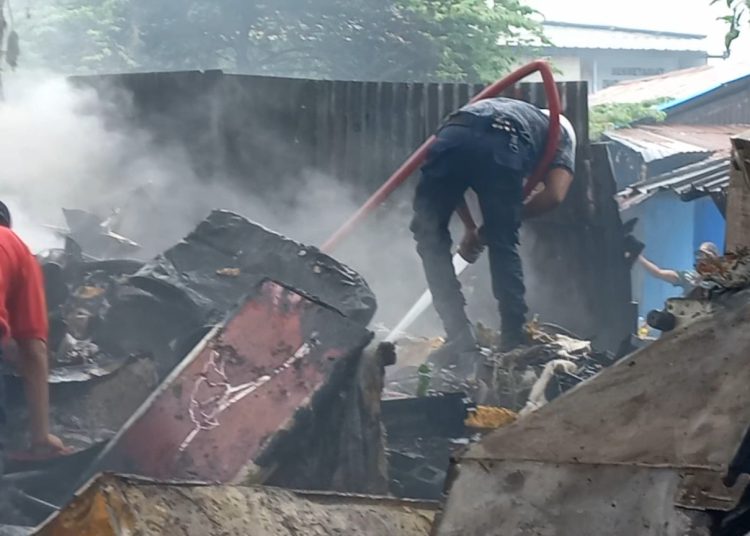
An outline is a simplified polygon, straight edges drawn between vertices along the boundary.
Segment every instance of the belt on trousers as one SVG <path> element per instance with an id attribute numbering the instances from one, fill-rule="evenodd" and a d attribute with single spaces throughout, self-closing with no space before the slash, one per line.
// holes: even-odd
<path id="1" fill-rule="evenodd" d="M 447 126 L 460 126 L 472 128 L 476 127 L 480 127 L 488 130 L 491 129 L 502 132 L 506 132 L 510 137 L 510 142 L 509 147 L 512 152 L 519 152 L 518 143 L 521 136 L 519 131 L 515 124 L 509 119 L 501 117 L 479 116 L 470 113 L 462 112 L 457 112 L 448 118 L 438 131 Z"/>

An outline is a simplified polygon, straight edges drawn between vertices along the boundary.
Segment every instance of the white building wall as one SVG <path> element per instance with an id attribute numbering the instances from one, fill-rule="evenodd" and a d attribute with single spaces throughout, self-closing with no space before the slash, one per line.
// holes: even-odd
<path id="1" fill-rule="evenodd" d="M 536 59 L 548 59 L 556 69 L 555 76 L 557 81 L 577 81 L 582 80 L 588 82 L 591 93 L 622 81 L 647 77 L 687 68 L 704 65 L 708 62 L 705 54 L 700 53 L 673 51 L 652 51 L 597 49 L 571 50 L 546 48 L 538 57 L 526 56 L 518 60 L 517 67 Z M 534 75 L 526 80 L 533 82 L 541 81 L 540 76 Z"/>

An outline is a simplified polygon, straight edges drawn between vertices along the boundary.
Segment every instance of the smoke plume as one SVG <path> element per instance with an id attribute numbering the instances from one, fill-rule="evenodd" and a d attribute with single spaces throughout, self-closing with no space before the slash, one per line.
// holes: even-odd
<path id="1" fill-rule="evenodd" d="M 120 209 L 119 223 L 115 231 L 141 244 L 137 257 L 149 258 L 175 243 L 193 229 L 213 208 L 229 209 L 301 242 L 319 245 L 357 209 L 367 192 L 357 192 L 339 180 L 312 169 L 300 168 L 294 176 L 277 176 L 274 191 L 255 194 L 252 186 L 227 176 L 198 177 L 189 150 L 173 140 L 160 139 L 126 119 L 130 114 L 131 103 L 121 96 L 106 100 L 93 90 L 73 86 L 61 78 L 29 77 L 6 80 L 6 101 L 0 105 L 0 160 L 4 169 L 0 190 L 0 198 L 7 201 L 14 215 L 16 230 L 35 251 L 61 245 L 61 240 L 51 227 L 65 227 L 61 208 L 84 209 L 105 219 Z M 426 287 L 408 228 L 408 205 L 410 193 L 407 189 L 393 200 L 401 208 L 375 218 L 358 229 L 356 236 L 335 253 L 338 258 L 363 274 L 379 298 L 378 322 L 393 325 Z M 433 314 L 422 327 L 439 333 Z M 271 138 L 268 143 L 279 144 L 285 141 Z"/>

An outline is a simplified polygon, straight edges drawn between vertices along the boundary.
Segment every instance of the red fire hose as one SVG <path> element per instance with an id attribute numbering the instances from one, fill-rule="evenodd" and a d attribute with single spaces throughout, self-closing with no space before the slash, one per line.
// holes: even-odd
<path id="1" fill-rule="evenodd" d="M 471 103 L 498 95 L 524 78 L 537 71 L 541 73 L 550 111 L 550 127 L 545 151 L 541 160 L 525 185 L 525 196 L 529 195 L 543 177 L 552 160 L 559 141 L 561 103 L 550 65 L 546 61 L 537 60 L 525 66 L 487 87 L 470 101 Z M 320 250 L 329 253 L 343 240 L 347 237 L 366 216 L 376 208 L 414 172 L 419 168 L 426 156 L 429 147 L 435 139 L 434 134 L 422 144 L 393 174 L 324 244 Z"/>

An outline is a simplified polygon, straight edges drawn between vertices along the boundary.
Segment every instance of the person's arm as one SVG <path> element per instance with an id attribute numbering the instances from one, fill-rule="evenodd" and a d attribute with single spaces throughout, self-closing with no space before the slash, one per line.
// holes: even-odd
<path id="1" fill-rule="evenodd" d="M 466 231 L 476 231 L 477 227 L 467 203 L 464 196 L 455 211 L 458 215 L 464 225 Z"/>
<path id="2" fill-rule="evenodd" d="M 65 452 L 65 448 L 60 439 L 50 433 L 49 420 L 48 355 L 46 342 L 48 335 L 48 327 L 46 301 L 43 279 L 40 268 L 34 257 L 29 252 L 22 274 L 16 283 L 16 287 L 9 304 L 11 334 L 18 347 L 17 369 L 23 378 L 29 413 L 29 421 L 32 452 L 43 456 Z"/>
<path id="3" fill-rule="evenodd" d="M 456 212 L 463 223 L 465 229 L 464 236 L 460 244 L 457 252 L 466 261 L 473 264 L 479 257 L 484 249 L 484 245 L 482 242 L 479 231 L 467 203 L 465 198 L 463 198 L 456 209 Z"/>
<path id="4" fill-rule="evenodd" d="M 568 169 L 557 167 L 550 170 L 544 183 L 544 188 L 525 202 L 522 214 L 523 219 L 528 219 L 536 217 L 546 213 L 558 207 L 564 200 L 568 192 L 573 179 L 573 175 Z"/>
<path id="5" fill-rule="evenodd" d="M 673 270 L 663 269 L 659 267 L 641 255 L 638 259 L 640 263 L 648 273 L 657 278 L 677 286 L 680 280 L 679 273 Z"/>
<path id="6" fill-rule="evenodd" d="M 49 433 L 49 406 L 47 345 L 44 341 L 37 339 L 17 341 L 20 355 L 17 364 L 19 372 L 23 378 L 27 403 L 29 408 L 30 435 L 32 449 L 41 448 L 62 448 L 62 443 Z"/>

